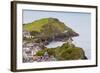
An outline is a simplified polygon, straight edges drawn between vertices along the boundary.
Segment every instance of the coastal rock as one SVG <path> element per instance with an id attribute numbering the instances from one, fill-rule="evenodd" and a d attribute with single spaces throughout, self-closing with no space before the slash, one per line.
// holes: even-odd
<path id="1" fill-rule="evenodd" d="M 68 60 L 72 60 L 87 59 L 86 55 L 85 57 L 85 53 L 83 49 L 83 48 L 75 46 L 72 42 L 73 41 L 73 37 L 76 37 L 80 35 L 72 29 L 56 18 L 41 18 L 43 19 L 36 20 L 30 23 L 24 24 L 23 27 L 23 62 L 30 62 L 35 61 L 39 62 L 46 61 L 55 61 Z M 44 47 L 47 45 L 51 43 L 53 41 L 63 41 L 64 43 L 63 45 L 55 47 L 56 48 L 50 48 Z"/>

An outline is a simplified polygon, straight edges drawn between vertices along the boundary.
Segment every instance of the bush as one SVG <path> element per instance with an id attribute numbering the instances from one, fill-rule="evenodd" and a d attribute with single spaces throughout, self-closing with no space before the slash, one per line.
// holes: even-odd
<path id="1" fill-rule="evenodd" d="M 35 54 L 38 56 L 43 56 L 45 52 L 43 51 L 39 51 Z"/>
<path id="2" fill-rule="evenodd" d="M 55 53 L 55 49 L 53 48 L 51 48 L 47 50 L 48 54 L 50 55 L 54 55 Z"/>
<path id="3" fill-rule="evenodd" d="M 37 31 L 31 31 L 30 34 L 31 36 L 35 36 L 39 34 L 39 32 Z"/>

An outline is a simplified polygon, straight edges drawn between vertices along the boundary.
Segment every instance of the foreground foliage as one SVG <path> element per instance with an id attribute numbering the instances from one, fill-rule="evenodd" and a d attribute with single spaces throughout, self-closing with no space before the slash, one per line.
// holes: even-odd
<path id="1" fill-rule="evenodd" d="M 77 48 L 74 44 L 64 43 L 61 47 L 51 48 L 45 48 L 42 50 L 36 53 L 38 54 L 35 55 L 42 56 L 43 56 L 45 52 L 48 52 L 49 56 L 53 56 L 52 55 L 58 60 L 75 60 L 82 59 L 86 59 L 85 53 L 84 52 L 82 48 L 78 47 Z"/>

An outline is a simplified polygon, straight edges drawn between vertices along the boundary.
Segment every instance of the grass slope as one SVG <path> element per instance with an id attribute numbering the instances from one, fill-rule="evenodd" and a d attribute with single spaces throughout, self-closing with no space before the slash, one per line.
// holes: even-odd
<path id="1" fill-rule="evenodd" d="M 66 25 L 58 20 L 59 19 L 53 18 L 44 18 L 37 20 L 32 22 L 32 23 L 23 24 L 23 30 L 31 32 L 29 31 L 34 31 L 41 32 L 39 31 L 43 28 L 41 27 L 47 24 L 50 24 L 57 28 L 58 29 L 62 32 L 66 30 L 71 30 L 72 32 L 72 29 L 66 26 L 64 26 Z"/>

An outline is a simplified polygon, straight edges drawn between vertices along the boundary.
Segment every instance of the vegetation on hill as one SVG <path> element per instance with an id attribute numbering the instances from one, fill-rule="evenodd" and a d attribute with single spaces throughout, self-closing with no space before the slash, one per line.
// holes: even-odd
<path id="1" fill-rule="evenodd" d="M 34 21 L 31 23 L 24 24 L 23 29 L 27 31 L 36 31 L 41 32 L 42 26 L 49 24 L 50 24 L 54 26 L 55 26 L 62 31 L 64 31 L 66 27 L 66 26 L 57 19 L 55 18 L 44 18 Z M 69 28 L 68 27 L 68 29 L 69 29 Z"/>
<path id="2" fill-rule="evenodd" d="M 31 36 L 33 36 L 35 37 L 31 39 L 31 40 L 35 39 L 36 43 L 38 41 L 39 42 L 43 42 L 48 41 L 49 42 L 53 40 L 60 40 L 69 39 L 67 38 L 76 36 L 80 35 L 67 26 L 62 22 L 61 23 L 58 19 L 54 18 L 43 18 L 38 20 L 37 20 L 31 23 L 23 24 L 23 31 L 25 31 L 29 32 Z"/>
<path id="3" fill-rule="evenodd" d="M 58 60 L 72 60 L 83 59 L 87 59 L 84 52 L 82 48 L 78 47 L 77 48 L 74 44 L 64 43 L 62 46 L 54 48 L 44 48 L 43 50 L 39 51 L 38 51 L 36 55 L 39 56 L 43 56 L 45 52 L 49 52 L 48 53 L 51 57 L 52 55 Z"/>
<path id="4" fill-rule="evenodd" d="M 42 60 L 40 61 L 43 61 L 43 59 L 50 60 L 52 60 L 52 57 L 59 61 L 60 60 L 74 60 L 83 59 L 87 59 L 85 55 L 85 53 L 83 49 L 74 45 L 72 42 L 73 41 L 72 38 L 80 35 L 77 33 L 69 27 L 62 22 L 60 21 L 56 18 L 41 18 L 43 19 L 36 20 L 30 23 L 24 24 L 23 25 L 23 42 L 24 42 L 23 44 L 26 48 L 33 49 L 35 52 L 35 54 L 36 52 L 35 57 L 39 58 L 38 57 Z M 44 46 L 48 45 L 51 42 L 54 41 L 60 41 L 67 42 L 65 43 L 61 46 L 56 47 L 54 48 L 48 48 Z M 34 48 L 36 49 L 36 46 L 38 50 L 39 48 L 38 52 L 37 50 L 35 51 Z M 43 55 L 46 55 L 47 53 L 47 58 Z M 37 46 L 33 44 L 38 44 L 38 46 Z M 33 53 L 32 56 L 34 56 Z M 44 48 L 41 48 L 42 47 Z"/>

